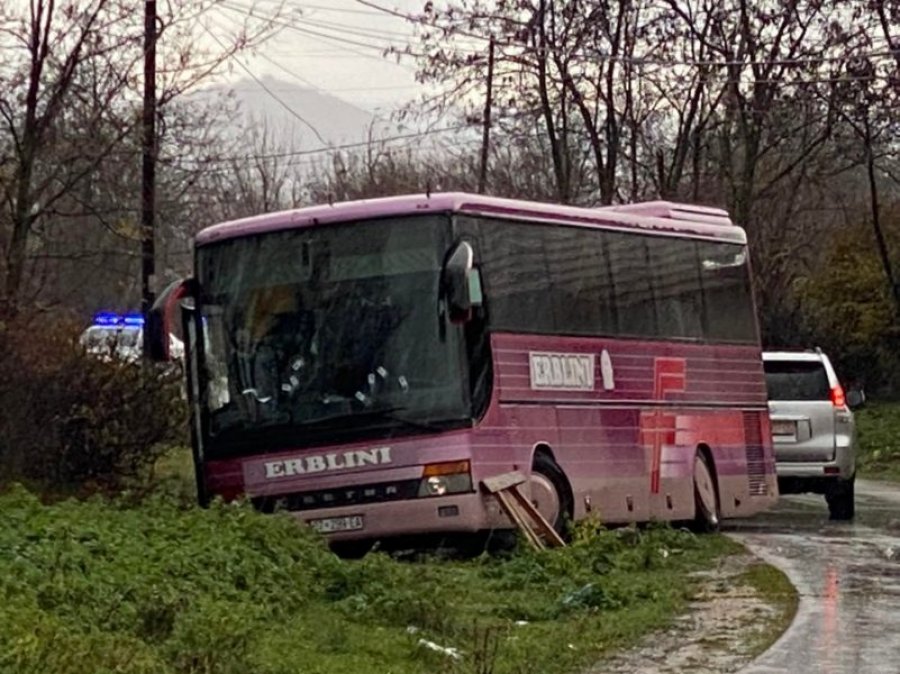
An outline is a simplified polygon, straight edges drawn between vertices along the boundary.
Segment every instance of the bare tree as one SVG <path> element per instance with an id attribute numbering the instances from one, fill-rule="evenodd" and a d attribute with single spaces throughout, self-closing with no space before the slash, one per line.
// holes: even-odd
<path id="1" fill-rule="evenodd" d="M 878 19 L 879 25 L 889 51 L 891 52 L 897 66 L 898 78 L 900 78 L 900 44 L 894 34 L 894 32 L 900 24 L 900 3 L 896 0 L 870 0 L 870 6 L 874 11 Z"/>
<path id="2" fill-rule="evenodd" d="M 869 196 L 869 215 L 879 260 L 894 303 L 895 315 L 900 319 L 900 284 L 895 271 L 887 237 L 882 224 L 881 212 L 882 208 L 879 185 L 880 180 L 878 160 L 879 150 L 893 143 L 900 129 L 900 124 L 893 112 L 900 103 L 900 92 L 890 84 L 890 80 L 870 58 L 862 57 L 850 62 L 847 81 L 841 88 L 843 106 L 839 109 L 841 116 L 857 139 L 857 155 L 864 166 Z"/>
<path id="3" fill-rule="evenodd" d="M 583 186 L 574 182 L 585 146 L 581 114 L 567 88 L 561 66 L 567 67 L 573 55 L 566 50 L 577 49 L 585 31 L 581 3 L 571 3 L 567 8 L 553 0 L 541 0 L 506 3 L 491 3 L 478 0 L 471 3 L 451 3 L 440 9 L 431 2 L 417 19 L 420 43 L 417 54 L 421 81 L 439 86 L 440 92 L 421 101 L 415 107 L 426 112 L 459 115 L 480 124 L 481 97 L 487 73 L 489 43 L 493 36 L 495 44 L 495 60 L 493 77 L 494 119 L 499 132 L 511 135 L 540 135 L 548 151 L 557 201 L 567 202 L 577 199 Z"/>
<path id="4" fill-rule="evenodd" d="M 142 58 L 142 24 L 134 19 L 133 3 L 122 0 L 29 0 L 27 7 L 17 4 L 0 5 L 0 35 L 5 41 L 5 61 L 0 73 L 0 165 L 0 241 L 0 311 L 11 312 L 22 299 L 30 243 L 38 230 L 63 198 L 81 189 L 103 162 L 117 153 L 134 151 L 128 141 L 137 123 L 136 69 Z M 233 41 L 213 50 L 201 48 L 194 34 L 203 14 L 219 0 L 192 1 L 171 0 L 160 36 L 164 64 L 160 69 L 160 102 L 162 106 L 218 69 L 230 55 L 258 43 L 273 31 L 268 11 L 252 19 Z M 73 127 L 73 108 L 79 108 L 81 127 Z"/>

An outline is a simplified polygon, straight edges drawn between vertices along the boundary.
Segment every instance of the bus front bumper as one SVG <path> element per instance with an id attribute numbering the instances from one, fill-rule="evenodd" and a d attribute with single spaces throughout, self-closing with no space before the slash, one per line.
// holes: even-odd
<path id="1" fill-rule="evenodd" d="M 361 505 L 356 505 L 292 512 L 295 517 L 319 530 L 333 541 L 389 538 L 433 534 L 462 534 L 497 529 L 509 529 L 514 526 L 503 513 L 495 500 L 478 493 L 464 494 L 403 500 Z"/>

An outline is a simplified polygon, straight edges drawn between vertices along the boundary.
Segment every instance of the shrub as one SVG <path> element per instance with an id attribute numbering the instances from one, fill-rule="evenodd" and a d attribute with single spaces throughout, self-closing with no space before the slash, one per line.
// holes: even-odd
<path id="1" fill-rule="evenodd" d="M 335 557 L 316 533 L 284 512 L 264 516 L 245 502 L 213 502 L 209 508 L 181 508 L 157 492 L 137 503 L 96 497 L 46 504 L 18 487 L 0 495 L 0 672 L 72 674 L 269 674 L 371 672 L 414 674 L 421 672 L 494 672 L 498 674 L 585 671 L 598 652 L 664 624 L 692 589 L 690 573 L 725 551 L 726 539 L 659 528 L 606 530 L 576 527 L 577 544 L 538 552 L 523 549 L 505 559 L 486 557 L 466 561 L 428 558 L 410 564 L 379 553 L 348 562 Z M 428 644 L 459 649 L 458 660 Z M 603 572 L 593 570 L 599 558 Z"/>
<path id="2" fill-rule="evenodd" d="M 119 489 L 124 482 L 143 477 L 169 445 L 183 440 L 185 407 L 180 392 L 181 375 L 172 368 L 163 369 L 144 363 L 130 363 L 88 355 L 78 343 L 78 327 L 64 320 L 20 316 L 0 327 L 0 458 L 0 481 L 23 480 L 54 490 L 83 489 Z"/>

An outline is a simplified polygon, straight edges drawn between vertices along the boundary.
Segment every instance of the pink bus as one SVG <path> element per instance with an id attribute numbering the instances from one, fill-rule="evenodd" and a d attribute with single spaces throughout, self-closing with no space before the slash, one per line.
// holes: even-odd
<path id="1" fill-rule="evenodd" d="M 777 488 L 760 345 L 751 289 L 745 233 L 722 210 L 663 202 L 590 209 L 451 193 L 397 197 L 320 206 L 259 216 L 206 228 L 196 238 L 196 277 L 164 292 L 151 315 L 151 335 L 164 333 L 173 307 L 180 304 L 185 332 L 195 465 L 200 499 L 247 497 L 262 510 L 287 509 L 336 542 L 427 534 L 443 535 L 512 528 L 496 502 L 479 488 L 481 479 L 516 470 L 526 474 L 529 497 L 555 528 L 593 513 L 606 523 L 693 519 L 711 529 L 723 518 L 750 515 L 775 503 Z M 167 342 L 152 336 L 150 350 L 163 359 Z"/>

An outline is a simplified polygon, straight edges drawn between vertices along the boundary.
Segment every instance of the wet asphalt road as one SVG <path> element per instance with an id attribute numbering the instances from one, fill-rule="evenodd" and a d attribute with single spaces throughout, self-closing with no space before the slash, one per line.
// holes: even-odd
<path id="1" fill-rule="evenodd" d="M 838 674 L 875 673 L 900 673 L 900 484 L 857 481 L 856 520 L 851 523 L 830 522 L 823 496 L 785 496 L 775 509 L 754 519 L 730 523 L 725 530 L 765 560 L 783 570 L 798 589 L 800 600 L 797 616 L 788 630 L 772 648 L 743 670 L 741 674 L 767 674 L 776 672 Z"/>

